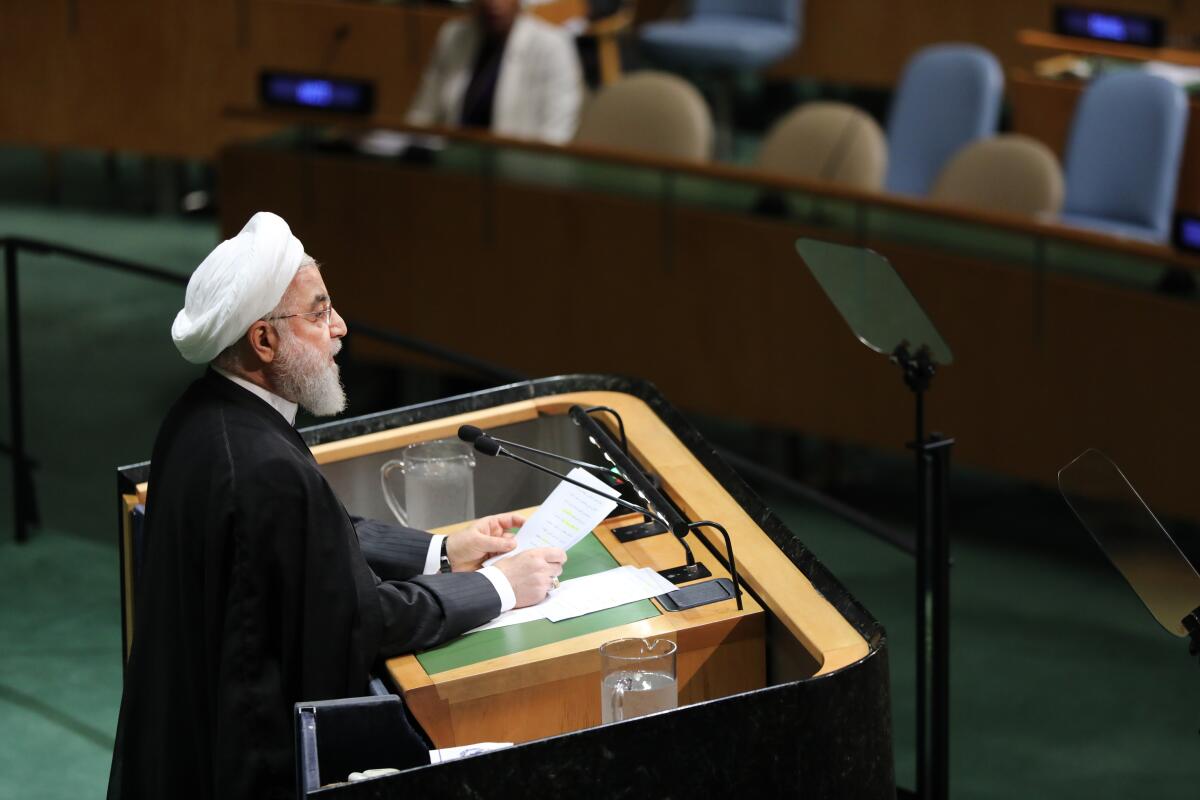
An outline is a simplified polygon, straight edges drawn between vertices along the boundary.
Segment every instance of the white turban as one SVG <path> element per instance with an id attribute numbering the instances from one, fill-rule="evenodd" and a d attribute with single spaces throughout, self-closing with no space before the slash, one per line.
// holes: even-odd
<path id="1" fill-rule="evenodd" d="M 175 345 L 186 360 L 196 364 L 207 363 L 244 334 L 253 322 L 261 318 L 277 306 L 304 258 L 304 248 L 281 217 L 269 212 L 257 212 L 238 235 L 219 244 L 192 274 L 187 287 L 184 307 L 176 316 L 171 331 Z"/>

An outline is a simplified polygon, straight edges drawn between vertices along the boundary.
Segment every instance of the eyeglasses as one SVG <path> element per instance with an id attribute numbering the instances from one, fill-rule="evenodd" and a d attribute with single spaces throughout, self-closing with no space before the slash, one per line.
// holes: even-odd
<path id="1" fill-rule="evenodd" d="M 314 311 L 283 315 L 264 318 L 264 321 L 268 321 L 293 318 L 294 317 L 304 317 L 315 323 L 321 322 L 323 316 L 323 322 L 328 327 L 331 323 L 332 315 L 334 311 L 332 304 L 324 308 Z"/>

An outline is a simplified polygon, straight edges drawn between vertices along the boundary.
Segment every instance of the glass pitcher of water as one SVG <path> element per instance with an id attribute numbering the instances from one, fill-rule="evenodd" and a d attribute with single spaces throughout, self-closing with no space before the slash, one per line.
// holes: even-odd
<path id="1" fill-rule="evenodd" d="M 474 475 L 475 459 L 471 446 L 454 438 L 411 444 L 402 449 L 400 458 L 388 461 L 380 468 L 380 481 L 385 502 L 401 524 L 423 530 L 475 519 Z M 393 487 L 398 483 L 402 485 L 404 502 L 400 502 Z"/>
<path id="2" fill-rule="evenodd" d="M 601 701 L 603 722 L 607 724 L 677 707 L 676 659 L 677 644 L 669 639 L 626 638 L 607 642 L 600 649 L 602 664 Z"/>

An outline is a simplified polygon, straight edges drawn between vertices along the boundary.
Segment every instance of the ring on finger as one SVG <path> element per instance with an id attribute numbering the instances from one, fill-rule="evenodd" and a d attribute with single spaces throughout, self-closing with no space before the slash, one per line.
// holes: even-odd
<path id="1" fill-rule="evenodd" d="M 557 589 L 560 585 L 560 581 L 558 577 L 554 576 L 555 577 L 551 577 L 551 589 Z"/>

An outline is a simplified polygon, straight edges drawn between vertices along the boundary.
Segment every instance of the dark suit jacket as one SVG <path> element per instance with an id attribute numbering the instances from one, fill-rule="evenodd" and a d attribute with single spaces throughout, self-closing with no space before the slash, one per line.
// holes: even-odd
<path id="1" fill-rule="evenodd" d="M 109 798 L 289 798 L 294 796 L 293 703 L 365 695 L 370 667 L 378 657 L 432 647 L 497 615 L 500 599 L 487 578 L 476 573 L 421 576 L 429 535 L 376 522 L 358 522 L 377 573 L 364 560 L 354 524 L 323 477 L 299 434 L 268 403 L 211 371 L 187 390 L 165 419 L 153 450 L 147 507 L 145 564 L 137 587 L 134 641 L 128 665 L 109 787 Z"/>

